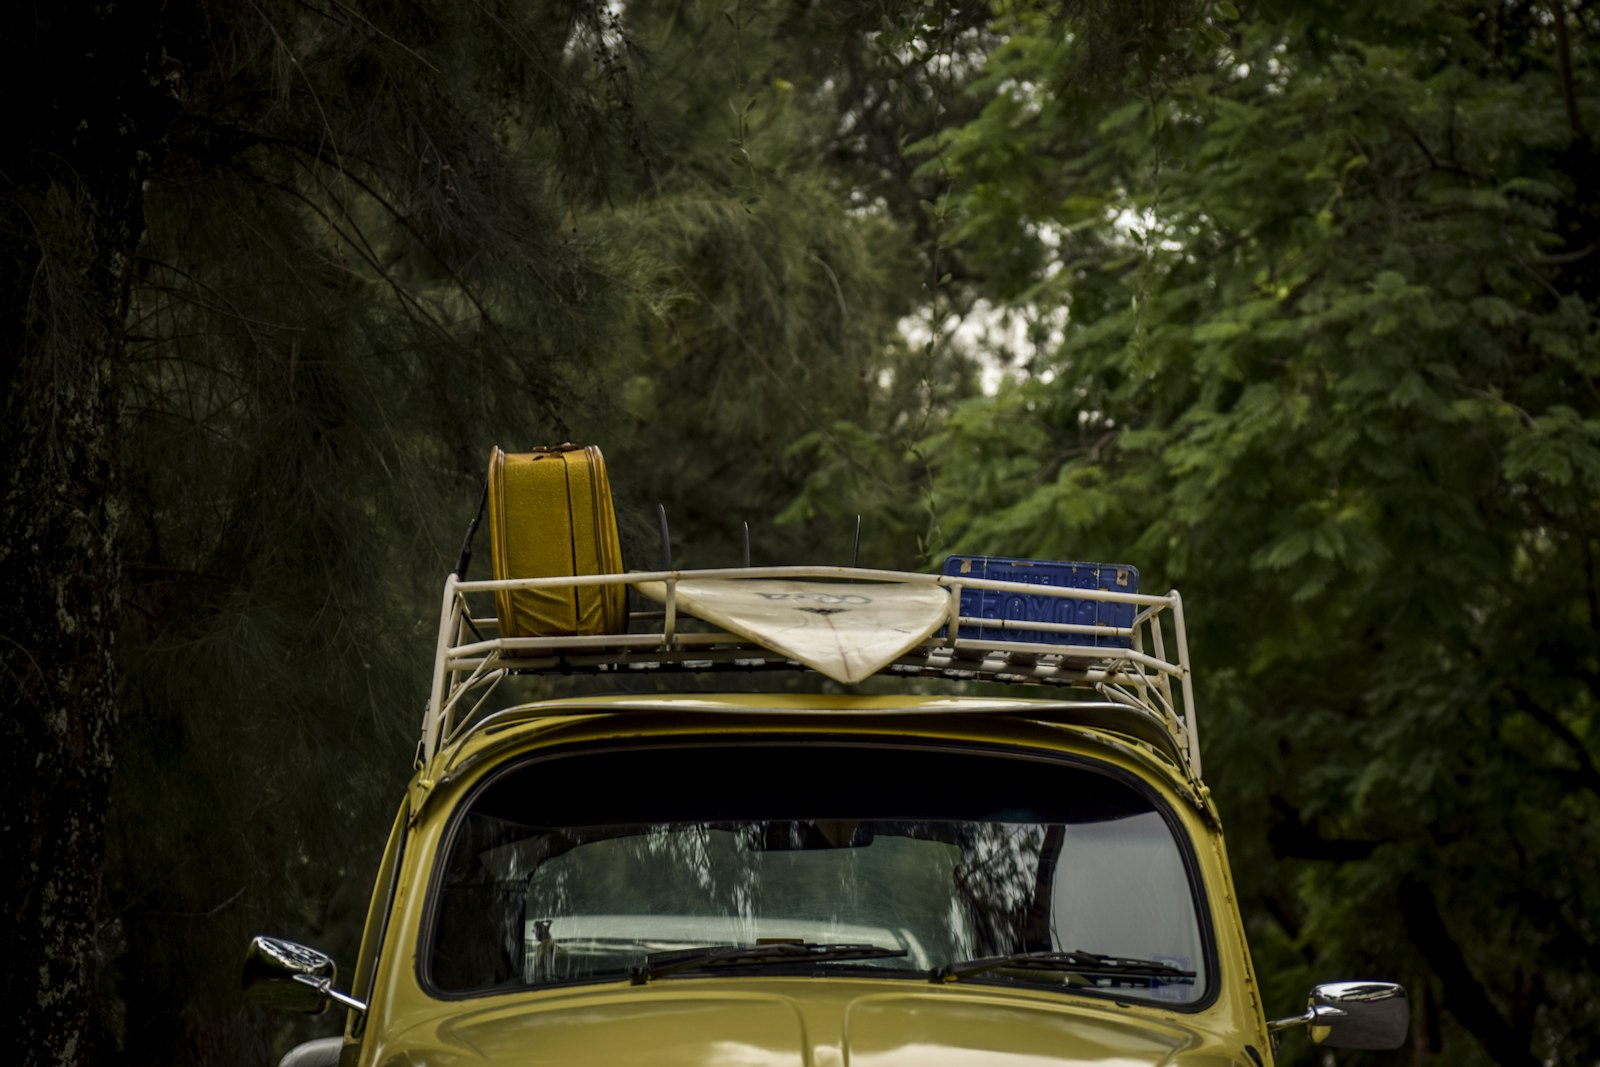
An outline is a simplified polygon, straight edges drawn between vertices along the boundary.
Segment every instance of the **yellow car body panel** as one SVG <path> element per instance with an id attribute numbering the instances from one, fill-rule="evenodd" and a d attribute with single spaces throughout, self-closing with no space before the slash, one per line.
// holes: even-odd
<path id="1" fill-rule="evenodd" d="M 1271 1051 L 1215 812 L 1203 787 L 1153 745 L 1106 730 L 1059 720 L 1069 702 L 996 698 L 743 694 L 723 696 L 657 694 L 555 700 L 511 709 L 441 752 L 410 785 L 407 814 L 396 823 L 356 975 L 355 995 L 366 997 L 367 1012 L 348 1016 L 342 1067 L 475 1064 L 561 1067 L 600 1064 L 899 1067 L 1040 1067 L 1071 1064 L 1264 1067 Z M 508 762 L 582 746 L 673 744 L 720 739 L 829 739 L 890 745 L 931 744 L 1073 759 L 1131 776 L 1164 801 L 1180 834 L 1187 837 L 1215 957 L 1213 987 L 1201 1006 L 1191 1009 L 1072 992 L 1065 986 L 934 982 L 897 977 L 771 976 L 756 971 L 666 978 L 640 985 L 621 980 L 448 997 L 425 989 L 419 964 L 432 883 L 456 809 L 486 777 Z"/>

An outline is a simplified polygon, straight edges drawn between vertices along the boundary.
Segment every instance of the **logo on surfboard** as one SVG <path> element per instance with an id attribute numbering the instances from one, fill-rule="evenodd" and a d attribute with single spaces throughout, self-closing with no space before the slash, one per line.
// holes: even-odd
<path id="1" fill-rule="evenodd" d="M 872 598 L 856 594 L 843 595 L 805 592 L 757 592 L 756 595 L 767 601 L 809 601 L 829 605 L 865 605 L 873 603 Z"/>

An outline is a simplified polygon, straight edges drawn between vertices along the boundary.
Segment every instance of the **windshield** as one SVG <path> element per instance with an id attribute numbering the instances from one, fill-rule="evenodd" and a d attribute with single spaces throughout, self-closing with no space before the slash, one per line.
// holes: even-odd
<path id="1" fill-rule="evenodd" d="M 441 992 L 458 994 L 569 982 L 630 979 L 658 969 L 678 977 L 751 967 L 751 973 L 926 975 L 964 961 L 1024 953 L 1068 952 L 1112 956 L 1116 969 L 985 964 L 977 981 L 1029 983 L 1185 1004 L 1203 997 L 1207 976 L 1193 890 L 1179 845 L 1153 800 L 1119 779 L 1078 765 L 956 750 L 796 743 L 788 745 L 716 744 L 579 753 L 527 762 L 498 776 L 472 799 L 447 852 L 426 941 L 427 978 Z M 705 953 L 684 963 L 675 952 L 775 944 L 806 945 L 808 950 Z M 1127 961 L 1155 961 L 1161 968 L 1129 966 Z"/>

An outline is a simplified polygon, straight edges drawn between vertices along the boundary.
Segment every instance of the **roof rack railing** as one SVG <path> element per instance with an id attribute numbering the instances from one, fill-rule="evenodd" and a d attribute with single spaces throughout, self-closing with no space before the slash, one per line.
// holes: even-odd
<path id="1" fill-rule="evenodd" d="M 432 684 L 418 752 L 419 765 L 427 765 L 445 744 L 464 738 L 485 715 L 495 689 L 508 674 L 635 674 L 690 671 L 807 669 L 804 665 L 745 637 L 688 620 L 677 602 L 676 584 L 693 579 L 799 579 L 849 584 L 896 583 L 942 587 L 948 595 L 948 614 L 933 635 L 886 665 L 879 674 L 1082 689 L 1150 716 L 1170 734 L 1197 781 L 1201 765 L 1182 600 L 1177 590 L 1161 595 L 1092 588 L 1073 588 L 944 575 L 836 566 L 781 566 L 635 572 L 622 574 L 469 581 L 450 575 L 445 582 Z M 665 586 L 665 602 L 657 608 L 629 611 L 626 632 L 575 636 L 503 637 L 494 594 L 508 590 L 639 585 L 643 582 Z M 981 617 L 962 614 L 962 590 L 986 590 L 1040 597 L 1134 605 L 1131 626 L 1109 626 Z M 1098 640 L 1094 644 L 1045 639 L 1052 635 Z"/>

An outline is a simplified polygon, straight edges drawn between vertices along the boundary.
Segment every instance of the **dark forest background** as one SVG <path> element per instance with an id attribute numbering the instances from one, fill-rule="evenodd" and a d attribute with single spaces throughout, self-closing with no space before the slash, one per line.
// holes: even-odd
<path id="1" fill-rule="evenodd" d="M 1367 975 L 1405 981 L 1416 1007 L 1413 1046 L 1384 1062 L 1534 1065 L 1600 1058 L 1600 717 L 1600 336 L 1600 202 L 1596 196 L 1600 11 L 1590 0 L 1392 0 L 1380 5 L 1222 0 L 558 2 L 554 0 L 171 0 L 9 5 L 3 17 L 6 121 L 0 152 L 1 670 L 10 702 L 0 724 L 5 1013 L 24 1064 L 266 1064 L 312 1029 L 241 1003 L 237 969 L 250 934 L 281 933 L 350 959 L 385 831 L 412 762 L 442 581 L 477 502 L 489 447 L 594 441 L 609 457 L 631 563 L 650 561 L 650 506 L 667 505 L 683 565 L 733 562 L 740 520 L 754 525 L 757 562 L 843 561 L 858 512 L 866 564 L 927 567 L 951 550 L 1136 563 L 1150 588 L 1181 587 L 1189 604 L 1206 754 L 1271 1015 L 1295 1013 L 1314 980 Z M 1308 1044 L 1289 1041 L 1285 1062 L 1314 1063 Z"/>

